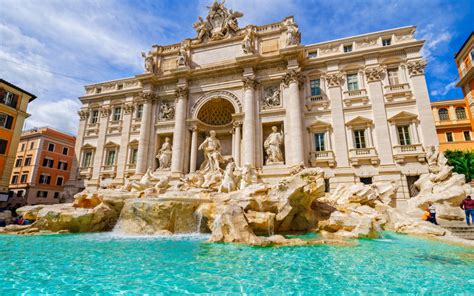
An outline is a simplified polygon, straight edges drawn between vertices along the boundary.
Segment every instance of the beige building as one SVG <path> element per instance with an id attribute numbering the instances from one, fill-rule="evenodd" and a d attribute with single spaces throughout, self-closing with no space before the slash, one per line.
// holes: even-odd
<path id="1" fill-rule="evenodd" d="M 141 177 L 149 167 L 158 173 L 179 177 L 199 169 L 204 160 L 201 144 L 213 129 L 220 142 L 222 158 L 233 158 L 239 167 L 248 164 L 255 167 L 264 181 L 273 182 L 290 174 L 291 169 L 300 165 L 324 167 L 329 190 L 342 183 L 386 181 L 393 180 L 400 183 L 399 198 L 410 198 L 409 188 L 419 175 L 427 172 L 424 147 L 438 144 L 424 73 L 426 63 L 419 54 L 424 42 L 414 38 L 415 27 L 404 27 L 308 45 L 301 45 L 299 28 L 292 16 L 268 25 L 239 27 L 238 18 L 243 14 L 229 10 L 217 1 L 210 7 L 208 16 L 195 23 L 196 36 L 171 45 L 154 45 L 144 56 L 145 72 L 134 77 L 85 86 L 85 94 L 81 98 L 80 123 L 76 147 L 78 167 L 73 173 L 78 187 L 96 188 L 111 183 L 122 184 L 127 177 Z"/>

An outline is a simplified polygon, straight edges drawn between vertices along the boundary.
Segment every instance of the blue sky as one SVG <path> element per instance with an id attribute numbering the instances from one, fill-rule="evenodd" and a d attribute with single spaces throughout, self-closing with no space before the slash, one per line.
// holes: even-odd
<path id="1" fill-rule="evenodd" d="M 142 72 L 141 51 L 146 51 L 154 44 L 170 44 L 195 35 L 192 25 L 199 15 L 206 15 L 206 8 L 213 0 L 197 0 L 191 1 L 163 0 L 118 1 L 106 0 L 0 0 L 0 77 L 14 83 L 39 96 L 27 109 L 33 115 L 27 120 L 26 128 L 48 125 L 75 134 L 78 126 L 77 110 L 81 107 L 77 98 L 85 93 L 82 85 L 131 76 Z M 418 27 L 416 37 L 425 40 L 424 56 L 428 60 L 427 75 L 428 86 L 432 100 L 462 98 L 462 93 L 455 85 L 457 74 L 453 56 L 474 28 L 474 1 L 467 0 L 453 1 L 419 0 L 405 1 L 368 1 L 346 0 L 341 1 L 277 0 L 227 0 L 226 5 L 230 8 L 243 12 L 244 16 L 240 21 L 241 26 L 251 23 L 259 25 L 279 21 L 289 15 L 293 15 L 301 30 L 303 44 L 308 44 L 402 26 L 414 25 Z"/>

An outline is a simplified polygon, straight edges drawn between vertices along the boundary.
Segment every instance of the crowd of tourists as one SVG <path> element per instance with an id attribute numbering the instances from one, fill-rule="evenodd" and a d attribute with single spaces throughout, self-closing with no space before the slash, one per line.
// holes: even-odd
<path id="1" fill-rule="evenodd" d="M 468 196 L 461 202 L 460 207 L 465 212 L 466 220 L 467 225 L 470 226 L 472 222 L 474 225 L 474 200 L 470 197 L 472 196 Z M 440 225 L 437 223 L 436 216 L 436 208 L 432 202 L 429 202 L 427 207 L 422 216 L 422 220 L 430 222 L 436 225 Z"/>

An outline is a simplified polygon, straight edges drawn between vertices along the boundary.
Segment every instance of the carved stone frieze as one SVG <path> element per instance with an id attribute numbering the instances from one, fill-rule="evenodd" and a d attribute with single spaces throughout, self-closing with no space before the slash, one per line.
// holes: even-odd
<path id="1" fill-rule="evenodd" d="M 160 120 L 173 120 L 175 116 L 175 106 L 173 102 L 169 101 L 164 101 L 161 103 L 159 116 Z"/>
<path id="2" fill-rule="evenodd" d="M 371 67 L 373 68 L 369 68 L 365 69 L 365 74 L 369 83 L 370 82 L 378 81 L 382 79 L 385 72 L 385 69 L 382 67 Z"/>
<path id="3" fill-rule="evenodd" d="M 419 61 L 408 62 L 407 64 L 407 68 L 409 72 L 410 76 L 423 75 L 427 64 L 428 63 L 424 60 L 417 60 Z"/>
<path id="4" fill-rule="evenodd" d="M 241 73 L 238 74 L 224 75 L 194 79 L 189 82 L 190 87 L 191 86 L 202 85 L 212 84 L 214 83 L 227 82 L 241 79 L 242 75 Z"/>
<path id="5" fill-rule="evenodd" d="M 264 86 L 263 92 L 262 105 L 263 109 L 269 109 L 281 106 L 281 93 L 280 86 L 278 85 L 273 85 L 265 87 Z"/>
<path id="6" fill-rule="evenodd" d="M 343 73 L 339 72 L 335 72 L 337 73 L 329 73 L 325 75 L 325 78 L 329 87 L 336 87 L 340 86 L 344 78 L 344 77 Z"/>
<path id="7" fill-rule="evenodd" d="M 258 81 L 256 79 L 248 77 L 244 77 L 242 80 L 244 87 L 244 89 L 252 88 L 252 89 L 256 87 L 258 85 Z"/>

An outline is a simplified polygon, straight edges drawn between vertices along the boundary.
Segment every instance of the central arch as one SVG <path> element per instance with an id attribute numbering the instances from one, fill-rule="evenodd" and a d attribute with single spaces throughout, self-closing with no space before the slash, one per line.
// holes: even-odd
<path id="1" fill-rule="evenodd" d="M 225 99 L 221 98 L 213 98 L 205 103 L 197 112 L 197 119 L 202 122 L 208 125 L 213 126 L 225 126 L 231 124 L 233 119 L 231 114 L 235 114 L 235 109 L 231 102 Z"/>

